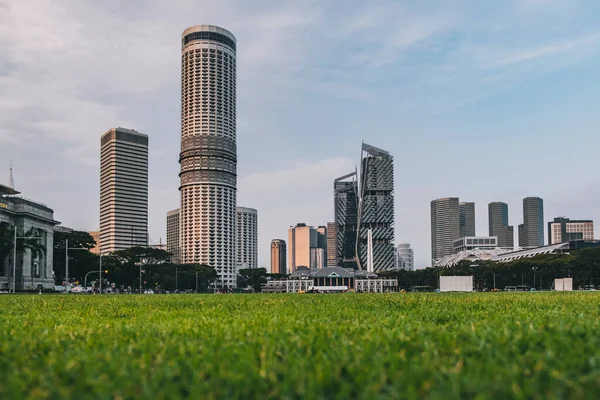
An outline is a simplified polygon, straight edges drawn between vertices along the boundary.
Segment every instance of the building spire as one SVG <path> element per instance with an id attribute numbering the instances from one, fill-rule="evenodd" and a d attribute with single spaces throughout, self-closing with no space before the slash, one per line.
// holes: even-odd
<path id="1" fill-rule="evenodd" d="M 14 185 L 14 179 L 13 175 L 12 160 L 10 164 L 9 179 L 8 186 L 13 189 L 15 188 Z"/>

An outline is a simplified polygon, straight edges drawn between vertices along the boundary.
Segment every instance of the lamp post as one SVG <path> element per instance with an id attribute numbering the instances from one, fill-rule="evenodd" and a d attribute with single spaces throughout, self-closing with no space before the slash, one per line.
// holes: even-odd
<path id="1" fill-rule="evenodd" d="M 68 246 L 69 240 L 65 238 L 65 289 L 65 293 L 69 293 L 68 289 L 69 287 L 69 262 L 68 251 L 71 250 L 84 250 L 88 250 L 84 248 L 72 247 L 71 248 Z"/>
<path id="2" fill-rule="evenodd" d="M 17 226 L 15 223 L 14 228 L 14 233 L 13 254 L 13 269 L 12 290 L 13 294 L 16 293 L 16 266 L 17 244 L 17 240 L 20 239 L 30 239 L 41 240 L 41 237 L 26 237 L 28 236 L 18 237 L 17 234 Z"/>

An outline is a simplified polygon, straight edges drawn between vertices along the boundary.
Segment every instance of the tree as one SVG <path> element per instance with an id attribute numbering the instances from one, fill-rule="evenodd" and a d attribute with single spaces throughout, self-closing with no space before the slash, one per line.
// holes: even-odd
<path id="1" fill-rule="evenodd" d="M 109 256 L 106 261 L 107 268 L 111 276 L 112 281 L 121 286 L 140 287 L 140 270 L 142 274 L 142 285 L 146 287 L 155 288 L 159 283 L 157 277 L 160 273 L 160 271 L 170 267 L 171 254 L 165 250 L 149 247 L 133 247 L 128 249 L 116 251 Z"/>
<path id="2" fill-rule="evenodd" d="M 249 268 L 247 269 L 240 269 L 238 272 L 239 277 L 241 278 L 240 283 L 245 283 L 249 286 L 253 288 L 255 292 L 261 292 L 261 284 L 267 282 L 267 277 L 268 275 L 265 268 Z"/>
<path id="3" fill-rule="evenodd" d="M 64 282 L 66 271 L 66 263 L 65 256 L 67 240 L 68 240 L 69 272 L 69 280 L 82 281 L 88 272 L 98 269 L 99 260 L 98 256 L 89 251 L 96 246 L 96 242 L 89 233 L 82 231 L 73 231 L 71 232 L 54 232 L 54 242 L 53 263 L 56 282 Z"/>

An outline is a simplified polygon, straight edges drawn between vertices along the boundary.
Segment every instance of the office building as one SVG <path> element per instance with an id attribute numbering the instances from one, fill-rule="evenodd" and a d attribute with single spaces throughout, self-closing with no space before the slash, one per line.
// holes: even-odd
<path id="1" fill-rule="evenodd" d="M 382 149 L 363 143 L 362 150 L 361 170 L 359 190 L 358 236 L 357 240 L 358 258 L 359 269 L 367 269 L 368 245 L 369 230 L 371 231 L 372 241 L 373 267 L 375 271 L 395 269 L 394 218 L 394 173 L 393 158 L 390 153 Z"/>
<path id="2" fill-rule="evenodd" d="M 460 231 L 460 237 L 475 236 L 475 203 L 471 202 L 460 202 L 459 205 Z"/>
<path id="3" fill-rule="evenodd" d="M 356 172 L 352 172 L 334 180 L 334 222 L 336 230 L 336 253 L 335 251 L 336 266 L 357 269 L 357 264 L 356 250 L 357 238 L 358 214 L 358 185 L 356 179 Z"/>
<path id="4" fill-rule="evenodd" d="M 409 243 L 402 243 L 397 246 L 397 269 L 404 269 L 410 271 L 414 271 L 414 252 Z"/>
<path id="5" fill-rule="evenodd" d="M 493 202 L 488 204 L 488 208 L 489 236 L 494 236 L 498 238 L 498 247 L 505 249 L 514 249 L 514 231 L 513 226 L 509 226 L 508 205 L 502 202 Z"/>
<path id="6" fill-rule="evenodd" d="M 258 268 L 258 215 L 256 209 L 243 207 L 236 207 L 236 263 L 239 268 Z"/>
<path id="7" fill-rule="evenodd" d="M 327 260 L 328 256 L 327 251 L 328 244 L 327 241 L 328 235 L 326 226 L 317 226 L 317 248 L 323 251 L 318 251 L 318 268 L 323 268 L 327 266 Z"/>
<path id="8" fill-rule="evenodd" d="M 440 260 L 447 256 L 453 254 L 455 240 L 460 238 L 460 207 L 458 198 L 443 198 L 431 201 L 431 240 L 432 262 L 434 265 L 436 260 Z"/>
<path id="9" fill-rule="evenodd" d="M 54 244 L 54 228 L 59 222 L 54 220 L 52 209 L 40 203 L 16 196 L 21 193 L 14 189 L 14 179 L 9 179 L 9 186 L 0 185 L 0 227 L 12 241 L 16 225 L 17 237 L 30 237 L 29 243 L 35 242 L 37 246 L 28 246 L 21 251 L 21 246 L 17 247 L 16 264 L 13 264 L 12 244 L 8 253 L 0 253 L 0 290 L 9 291 L 37 290 L 41 287 L 48 289 L 54 288 L 53 254 Z M 13 268 L 16 272 L 13 276 Z"/>
<path id="10" fill-rule="evenodd" d="M 281 239 L 274 239 L 271 243 L 271 273 L 276 274 L 280 274 L 284 275 L 287 274 L 286 262 L 287 260 L 286 242 Z"/>
<path id="11" fill-rule="evenodd" d="M 528 249 L 544 246 L 544 224 L 543 201 L 540 197 L 529 197 L 524 199 L 523 200 L 523 224 L 519 225 L 519 246 L 523 249 Z"/>
<path id="12" fill-rule="evenodd" d="M 100 252 L 107 253 L 138 246 L 145 247 L 148 243 L 148 136 L 131 129 L 115 128 L 109 130 L 101 136 L 100 189 Z"/>
<path id="13" fill-rule="evenodd" d="M 214 267 L 218 275 L 218 286 L 233 288 L 236 284 L 236 228 L 236 175 L 237 159 L 236 136 L 236 39 L 228 30 L 211 25 L 198 25 L 186 29 L 182 35 L 181 70 L 181 124 L 180 183 L 181 200 L 180 217 L 180 258 L 183 263 L 201 263 Z"/>
<path id="14" fill-rule="evenodd" d="M 478 249 L 483 250 L 492 250 L 498 248 L 498 238 L 494 236 L 495 237 L 481 237 L 467 236 L 454 240 L 453 245 L 453 253 L 458 253 L 462 251 Z"/>
<path id="15" fill-rule="evenodd" d="M 180 208 L 167 212 L 166 227 L 167 231 L 166 236 L 166 242 L 167 250 L 171 255 L 171 262 L 178 264 L 180 263 L 180 250 L 179 239 L 180 230 Z"/>
<path id="16" fill-rule="evenodd" d="M 554 221 L 548 223 L 548 238 L 549 240 L 548 245 L 556 244 L 578 240 L 594 240 L 594 225 L 592 220 L 571 220 L 568 218 L 562 217 L 558 217 L 553 219 Z"/>
<path id="17" fill-rule="evenodd" d="M 93 254 L 99 255 L 101 253 L 100 252 L 99 231 L 89 231 L 88 233 L 92 238 L 94 241 L 95 245 L 88 251 Z"/>
<path id="18" fill-rule="evenodd" d="M 334 222 L 328 222 L 327 227 L 326 248 L 327 248 L 326 252 L 327 256 L 327 267 L 333 267 L 337 266 L 338 259 L 337 258 L 337 230 Z"/>

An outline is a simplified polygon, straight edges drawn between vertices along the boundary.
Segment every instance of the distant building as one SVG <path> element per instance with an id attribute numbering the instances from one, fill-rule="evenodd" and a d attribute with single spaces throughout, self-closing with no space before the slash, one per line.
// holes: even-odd
<path id="1" fill-rule="evenodd" d="M 479 249 L 484 250 L 492 250 L 498 247 L 498 237 L 484 237 L 466 236 L 468 237 L 463 237 L 454 241 L 453 246 L 453 252 L 456 253 L 467 250 Z"/>
<path id="2" fill-rule="evenodd" d="M 271 243 L 271 273 L 276 274 L 280 274 L 284 275 L 288 273 L 287 271 L 286 264 L 287 259 L 286 242 L 281 239 L 273 239 Z"/>
<path id="3" fill-rule="evenodd" d="M 298 267 L 315 268 L 322 268 L 326 266 L 326 234 L 325 229 L 320 229 L 321 233 L 312 226 L 308 226 L 304 223 L 299 223 L 294 227 L 290 227 L 288 231 L 288 240 L 287 244 L 288 248 L 288 273 L 293 273 Z"/>
<path id="4" fill-rule="evenodd" d="M 337 252 L 337 231 L 336 227 L 335 222 L 327 222 L 327 239 L 326 237 L 327 244 L 327 267 L 333 267 L 337 266 L 338 261 Z"/>
<path id="5" fill-rule="evenodd" d="M 100 183 L 100 248 L 103 253 L 116 251 L 138 246 L 146 247 L 148 243 L 148 136 L 133 130 L 121 128 L 114 128 L 107 131 L 101 138 Z"/>
<path id="6" fill-rule="evenodd" d="M 506 249 L 514 249 L 514 231 L 513 226 L 509 226 L 508 205 L 502 202 L 493 202 L 488 204 L 488 208 L 489 236 L 496 236 L 498 239 L 498 247 Z"/>
<path id="7" fill-rule="evenodd" d="M 179 242 L 180 216 L 180 208 L 167 212 L 166 227 L 167 230 L 166 235 L 167 247 L 167 251 L 172 254 L 171 259 L 172 262 L 177 264 L 180 263 L 180 246 Z"/>
<path id="8" fill-rule="evenodd" d="M 397 268 L 412 271 L 414 270 L 414 252 L 409 243 L 402 243 L 397 246 Z"/>
<path id="9" fill-rule="evenodd" d="M 523 224 L 519 225 L 519 247 L 525 249 L 529 249 L 544 246 L 544 223 L 543 200 L 538 197 L 529 197 L 524 199 L 523 200 Z"/>
<path id="10" fill-rule="evenodd" d="M 317 229 L 317 248 L 323 251 L 318 251 L 318 268 L 322 268 L 327 267 L 327 262 L 328 256 L 327 249 L 328 245 L 327 241 L 328 235 L 326 226 L 319 226 Z"/>
<path id="11" fill-rule="evenodd" d="M 379 278 L 376 274 L 363 271 L 359 271 L 349 268 L 334 267 L 332 268 L 327 267 L 320 269 L 299 268 L 286 279 L 268 281 L 262 288 L 262 293 L 294 293 L 311 291 L 324 292 L 344 292 L 350 290 L 354 290 L 357 292 L 394 292 L 398 290 L 398 281 L 394 278 Z"/>
<path id="12" fill-rule="evenodd" d="M 361 170 L 359 190 L 358 229 L 358 241 L 357 245 L 359 264 L 360 269 L 367 269 L 368 241 L 369 229 L 372 233 L 373 253 L 373 263 L 374 271 L 390 270 L 395 268 L 394 220 L 394 170 L 393 157 L 388 151 L 363 143 L 362 150 Z"/>
<path id="13" fill-rule="evenodd" d="M 100 246 L 99 235 L 99 231 L 89 231 L 88 233 L 92 238 L 94 240 L 95 246 L 89 250 L 92 254 L 100 255 Z"/>
<path id="14" fill-rule="evenodd" d="M 336 229 L 336 266 L 341 266 L 347 268 L 357 268 L 356 248 L 357 240 L 358 214 L 358 185 L 356 179 L 356 172 L 352 172 L 334 180 L 334 221 Z"/>
<path id="15" fill-rule="evenodd" d="M 432 264 L 436 264 L 436 260 L 440 260 L 447 256 L 453 254 L 455 240 L 460 238 L 460 212 L 459 199 L 455 197 L 451 198 L 443 198 L 431 201 L 431 240 Z"/>
<path id="16" fill-rule="evenodd" d="M 15 196 L 21 194 L 11 186 L 0 185 L 0 227 L 13 232 L 16 226 L 18 237 L 28 236 L 42 247 L 39 251 L 29 248 L 17 253 L 16 262 L 16 272 L 14 280 L 16 291 L 35 290 L 41 287 L 49 289 L 54 287 L 53 264 L 54 228 L 59 222 L 54 220 L 53 210 L 43 204 Z M 13 290 L 13 258 L 12 250 L 7 254 L 0 255 L 0 290 Z"/>
<path id="17" fill-rule="evenodd" d="M 459 205 L 460 232 L 460 237 L 475 236 L 475 202 L 460 202 Z"/>
<path id="18" fill-rule="evenodd" d="M 554 221 L 548 223 L 548 233 L 549 245 L 550 245 L 578 240 L 594 240 L 594 225 L 592 220 L 573 220 L 563 217 L 558 217 L 554 219 Z"/>
<path id="19" fill-rule="evenodd" d="M 236 213 L 237 217 L 236 222 L 236 263 L 238 267 L 245 268 L 258 268 L 258 214 L 256 209 L 244 207 L 236 207 Z"/>

